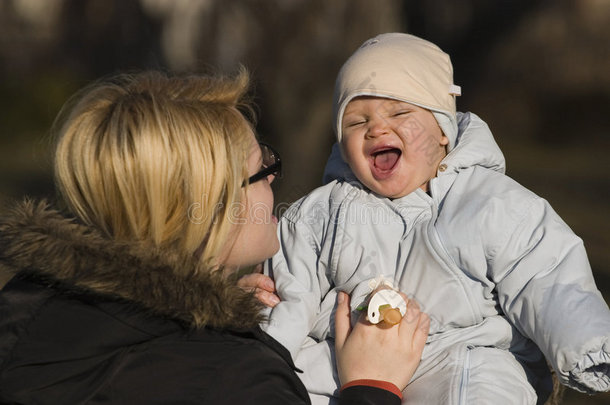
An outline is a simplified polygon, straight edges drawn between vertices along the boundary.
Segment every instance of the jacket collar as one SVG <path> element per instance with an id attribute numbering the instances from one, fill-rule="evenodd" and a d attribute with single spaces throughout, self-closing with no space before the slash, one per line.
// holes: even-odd
<path id="1" fill-rule="evenodd" d="M 459 172 L 459 171 L 470 167 L 477 166 L 496 171 L 503 174 L 505 171 L 505 159 L 490 130 L 486 123 L 474 113 L 457 113 L 458 125 L 458 136 L 455 147 L 451 150 L 440 164 L 445 168 L 443 172 L 439 172 L 439 177 L 446 174 Z"/>
<path id="2" fill-rule="evenodd" d="M 217 328 L 252 328 L 262 320 L 261 305 L 252 294 L 243 291 L 218 271 L 212 271 L 205 263 L 140 244 L 116 242 L 105 237 L 97 230 L 64 216 L 45 202 L 25 201 L 0 219 L 0 266 L 9 271 L 35 277 L 48 284 L 132 303 L 154 314 L 175 319 L 194 328 L 209 326 Z"/>

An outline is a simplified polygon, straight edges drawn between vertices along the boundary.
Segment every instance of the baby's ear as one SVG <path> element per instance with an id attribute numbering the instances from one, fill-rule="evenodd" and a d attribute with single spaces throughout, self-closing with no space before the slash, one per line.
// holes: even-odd
<path id="1" fill-rule="evenodd" d="M 442 146 L 447 146 L 449 144 L 449 140 L 447 136 L 443 134 L 441 135 L 440 144 Z"/>

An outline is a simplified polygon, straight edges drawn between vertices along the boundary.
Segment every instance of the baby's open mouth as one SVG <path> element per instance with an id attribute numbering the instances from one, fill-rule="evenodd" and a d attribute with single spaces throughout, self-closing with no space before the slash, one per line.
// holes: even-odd
<path id="1" fill-rule="evenodd" d="M 396 165 L 402 153 L 400 149 L 394 148 L 389 148 L 376 151 L 371 154 L 373 160 L 373 164 L 376 169 L 382 172 L 386 172 L 392 170 Z"/>

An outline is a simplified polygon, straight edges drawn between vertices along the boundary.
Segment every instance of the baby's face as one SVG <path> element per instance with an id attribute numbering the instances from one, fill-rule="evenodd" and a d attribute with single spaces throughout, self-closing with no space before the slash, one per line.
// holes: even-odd
<path id="1" fill-rule="evenodd" d="M 427 191 L 429 180 L 436 176 L 438 165 L 445 155 L 448 139 L 442 132 L 434 116 L 429 110 L 407 103 L 386 98 L 366 96 L 356 98 L 349 102 L 344 112 L 342 123 L 342 139 L 341 144 L 345 159 L 358 179 L 371 190 L 385 197 L 398 198 L 406 195 L 419 188 Z"/>

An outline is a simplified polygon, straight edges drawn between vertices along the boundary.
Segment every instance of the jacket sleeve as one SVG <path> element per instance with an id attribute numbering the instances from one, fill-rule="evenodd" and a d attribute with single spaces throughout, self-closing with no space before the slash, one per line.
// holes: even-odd
<path id="1" fill-rule="evenodd" d="M 350 387 L 342 391 L 339 401 L 339 405 L 398 405 L 402 403 L 400 397 L 384 389 L 360 385 L 362 386 L 356 386 Z"/>
<path id="2" fill-rule="evenodd" d="M 525 198 L 519 204 L 519 215 L 511 215 L 514 219 L 511 225 L 500 231 L 495 245 L 489 247 L 488 262 L 488 276 L 495 283 L 499 301 L 504 312 L 516 327 L 539 346 L 563 383 L 579 391 L 589 393 L 608 391 L 610 387 L 610 310 L 596 287 L 582 241 L 570 229 L 543 199 L 534 196 Z"/>
<path id="3" fill-rule="evenodd" d="M 297 222 L 288 211 L 282 218 L 278 227 L 280 250 L 271 260 L 268 269 L 269 274 L 274 279 L 281 302 L 271 310 L 268 323 L 262 327 L 268 333 L 285 346 L 289 351 L 294 359 L 313 326 L 320 307 L 321 297 L 329 290 L 329 284 L 325 277 L 318 277 L 319 272 L 324 273 L 323 265 L 318 261 L 319 244 L 313 232 L 305 220 Z"/>
<path id="4" fill-rule="evenodd" d="M 206 398 L 206 403 L 253 404 L 278 405 L 287 405 L 310 404 L 310 398 L 299 378 L 287 365 L 277 357 L 262 356 L 250 353 L 250 355 L 241 356 L 239 361 L 232 364 L 233 368 L 226 373 L 235 376 L 239 376 L 237 386 L 226 385 L 213 397 Z M 399 405 L 401 401 L 399 396 L 386 389 L 365 385 L 357 385 L 342 390 L 339 395 L 339 405 Z"/>

